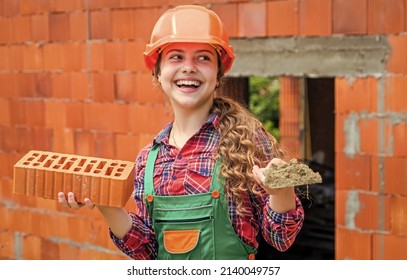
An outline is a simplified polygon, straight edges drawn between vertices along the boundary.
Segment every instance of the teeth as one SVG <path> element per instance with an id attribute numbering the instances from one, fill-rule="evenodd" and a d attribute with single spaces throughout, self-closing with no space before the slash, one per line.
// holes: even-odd
<path id="1" fill-rule="evenodd" d="M 193 80 L 180 80 L 175 83 L 179 86 L 196 86 L 196 87 L 200 86 L 201 83 L 199 81 Z"/>

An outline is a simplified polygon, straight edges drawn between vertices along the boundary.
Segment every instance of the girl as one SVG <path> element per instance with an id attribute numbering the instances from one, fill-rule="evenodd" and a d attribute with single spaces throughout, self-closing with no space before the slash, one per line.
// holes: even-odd
<path id="1" fill-rule="evenodd" d="M 295 193 L 294 186 L 272 190 L 264 186 L 263 170 L 273 163 L 284 164 L 284 155 L 275 138 L 267 133 L 260 122 L 238 103 L 226 97 L 217 97 L 215 91 L 219 86 L 224 75 L 231 67 L 234 57 L 224 25 L 214 12 L 198 5 L 183 5 L 167 11 L 158 20 L 153 30 L 150 43 L 146 47 L 144 55 L 147 68 L 152 71 L 154 79 L 170 102 L 174 113 L 174 120 L 158 134 L 152 142 L 140 151 L 136 161 L 134 198 L 137 205 L 137 212 L 129 212 L 121 208 L 96 206 L 107 221 L 111 238 L 118 248 L 133 259 L 254 259 L 258 245 L 257 237 L 260 232 L 266 241 L 280 251 L 285 251 L 292 245 L 303 224 L 304 214 L 301 203 Z M 59 193 L 59 202 L 64 206 L 78 209 L 84 205 L 76 203 L 74 193 Z M 88 198 L 83 203 L 91 210 L 94 206 Z"/>

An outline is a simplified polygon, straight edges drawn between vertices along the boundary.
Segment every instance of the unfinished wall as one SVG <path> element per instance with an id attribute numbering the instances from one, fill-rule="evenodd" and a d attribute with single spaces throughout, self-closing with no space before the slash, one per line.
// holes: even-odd
<path id="1" fill-rule="evenodd" d="M 137 153 L 171 118 L 161 94 L 151 86 L 151 74 L 145 71 L 141 55 L 155 20 L 174 1 L 72 0 L 0 0 L 0 217 L 0 259 L 127 259 L 112 244 L 107 235 L 107 228 L 97 211 L 72 211 L 60 208 L 55 201 L 12 194 L 13 166 L 27 151 L 34 149 L 127 160 L 134 160 Z M 192 2 L 209 6 L 223 18 L 232 37 L 244 40 L 236 48 L 238 56 L 231 75 L 254 75 L 272 69 L 279 75 L 284 75 L 282 94 L 290 93 L 286 101 L 292 105 L 297 103 L 301 76 L 335 76 L 336 226 L 336 259 L 407 259 L 407 227 L 405 214 L 407 210 L 407 147 L 405 143 L 407 132 L 407 0 L 352 0 L 198 1 L 176 1 L 177 4 Z M 295 105 L 288 117 L 291 127 L 282 127 L 289 131 L 293 147 L 300 147 L 295 128 L 300 110 Z M 249 64 L 243 62 L 247 53 L 251 54 L 255 38 L 272 38 L 267 45 L 261 43 L 256 47 L 267 51 L 252 56 Z M 309 49 L 303 44 L 314 47 L 307 61 L 297 54 Z M 260 70 L 251 69 L 253 65 L 262 65 Z M 252 70 L 243 73 L 240 66 Z M 348 51 L 337 51 L 338 45 Z M 133 209 L 131 199 L 126 207 Z M 317 60 L 316 67 L 308 67 Z M 283 52 L 291 47 L 291 53 Z"/>

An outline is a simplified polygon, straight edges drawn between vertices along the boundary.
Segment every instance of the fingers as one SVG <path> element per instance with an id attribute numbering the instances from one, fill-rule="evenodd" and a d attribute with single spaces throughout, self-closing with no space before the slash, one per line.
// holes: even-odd
<path id="1" fill-rule="evenodd" d="M 259 184 L 263 184 L 264 180 L 265 180 L 265 176 L 262 170 L 263 169 L 260 169 L 256 164 L 254 167 L 253 165 L 253 169 L 252 171 L 255 181 Z"/>
<path id="2" fill-rule="evenodd" d="M 94 205 L 89 198 L 85 198 L 84 201 L 84 203 L 78 203 L 75 198 L 75 196 L 73 192 L 69 192 L 66 197 L 65 194 L 63 192 L 59 192 L 58 195 L 58 202 L 63 206 L 67 208 L 71 208 L 75 210 L 79 209 L 85 205 L 89 209 L 93 209 L 94 207 Z"/>

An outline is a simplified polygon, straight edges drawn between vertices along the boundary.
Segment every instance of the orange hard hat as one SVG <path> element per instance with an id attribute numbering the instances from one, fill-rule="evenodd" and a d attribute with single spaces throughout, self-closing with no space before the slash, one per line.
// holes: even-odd
<path id="1" fill-rule="evenodd" d="M 233 51 L 233 47 L 229 45 L 229 40 L 226 28 L 216 13 L 202 6 L 196 5 L 181 5 L 165 12 L 158 20 L 155 25 L 151 35 L 150 41 L 146 46 L 144 54 L 145 65 L 149 70 L 153 70 L 157 61 L 159 53 L 164 47 L 171 43 L 180 42 L 186 42 L 207 43 L 212 45 L 217 49 L 224 68 L 225 74 L 231 67 L 235 56 Z"/>

